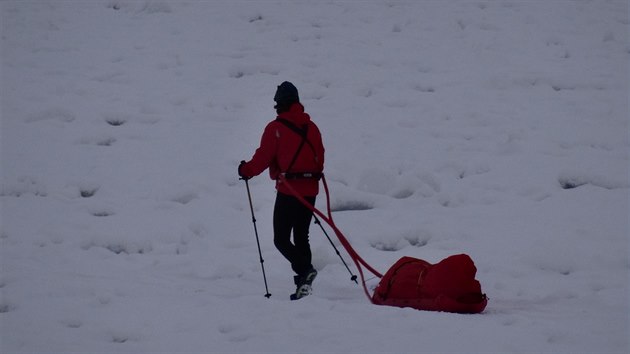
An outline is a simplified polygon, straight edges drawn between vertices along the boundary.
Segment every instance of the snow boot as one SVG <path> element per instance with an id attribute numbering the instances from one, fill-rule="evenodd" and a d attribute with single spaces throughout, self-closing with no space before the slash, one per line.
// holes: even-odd
<path id="1" fill-rule="evenodd" d="M 292 300 L 296 300 L 309 295 L 312 293 L 312 284 L 317 275 L 317 271 L 313 267 L 303 276 L 294 276 L 294 282 L 297 286 L 295 294 L 291 294 L 290 299 Z"/>

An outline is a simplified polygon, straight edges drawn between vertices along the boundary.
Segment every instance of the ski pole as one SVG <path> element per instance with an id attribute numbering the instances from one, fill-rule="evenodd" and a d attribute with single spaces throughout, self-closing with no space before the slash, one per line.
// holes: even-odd
<path id="1" fill-rule="evenodd" d="M 260 260 L 262 271 L 264 282 L 266 293 L 264 296 L 267 298 L 270 298 L 271 294 L 269 293 L 266 276 L 264 266 L 264 261 L 261 250 L 256 224 L 256 220 L 254 214 L 253 204 L 252 202 L 250 190 L 247 178 L 240 178 L 245 181 L 248 197 L 252 218 L 254 229 Z"/>
<path id="2" fill-rule="evenodd" d="M 357 277 L 357 276 L 353 274 L 349 267 L 341 255 L 339 251 L 323 227 L 321 223 L 315 214 L 313 214 L 314 219 L 314 223 L 320 226 L 321 229 L 324 234 L 329 241 L 336 253 L 339 257 L 351 276 L 351 281 L 353 281 L 358 284 Z"/>

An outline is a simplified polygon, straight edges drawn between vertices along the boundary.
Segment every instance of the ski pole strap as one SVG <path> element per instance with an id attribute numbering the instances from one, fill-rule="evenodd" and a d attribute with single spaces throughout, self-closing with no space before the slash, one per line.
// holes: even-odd
<path id="1" fill-rule="evenodd" d="M 362 280 L 362 286 L 367 297 L 372 302 L 372 297 L 369 292 L 366 285 L 365 278 L 361 265 L 362 265 L 373 274 L 382 279 L 382 274 L 377 271 L 364 260 L 358 254 L 352 247 L 347 239 L 334 223 L 331 212 L 329 192 L 325 177 L 322 173 L 322 178 L 326 194 L 327 202 L 328 216 L 325 215 L 319 210 L 309 203 L 292 187 L 282 173 L 279 176 L 280 181 L 285 184 L 288 190 L 305 206 L 327 223 L 333 230 L 335 234 L 352 259 L 356 266 Z"/>
<path id="2" fill-rule="evenodd" d="M 288 180 L 299 179 L 314 179 L 319 180 L 322 178 L 323 174 L 320 172 L 288 172 L 283 174 L 284 178 Z"/>

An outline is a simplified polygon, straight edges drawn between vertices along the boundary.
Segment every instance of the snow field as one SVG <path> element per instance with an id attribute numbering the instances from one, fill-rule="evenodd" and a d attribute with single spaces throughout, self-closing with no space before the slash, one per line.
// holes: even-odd
<path id="1" fill-rule="evenodd" d="M 376 2 L 119 1 L 39 2 L 3 1 L 0 6 L 2 28 L 1 67 L 1 206 L 0 347 L 2 352 L 421 352 L 627 352 L 629 320 L 628 131 L 628 3 L 623 1 L 557 2 L 464 1 Z M 238 161 L 251 157 L 266 123 L 274 117 L 272 97 L 276 86 L 286 79 L 296 83 L 305 107 L 322 130 L 327 151 L 326 173 L 330 187 L 335 221 L 364 259 L 383 272 L 404 255 L 436 262 L 451 254 L 468 253 L 478 265 L 478 279 L 491 300 L 483 315 L 465 316 L 370 305 L 316 225 L 311 228 L 314 263 L 319 272 L 312 296 L 295 303 L 287 300 L 293 289 L 291 268 L 272 246 L 271 216 L 275 193 L 266 173 L 250 181 L 265 268 L 272 297 L 266 300 L 245 187 L 235 174 Z M 324 208 L 323 193 L 317 205 Z"/>

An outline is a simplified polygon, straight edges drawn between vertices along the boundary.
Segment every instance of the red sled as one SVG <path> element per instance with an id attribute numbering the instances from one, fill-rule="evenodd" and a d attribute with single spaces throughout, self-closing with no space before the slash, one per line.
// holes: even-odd
<path id="1" fill-rule="evenodd" d="M 488 302 L 486 295 L 482 293 L 480 284 L 475 278 L 477 270 L 472 260 L 467 254 L 452 255 L 436 264 L 432 264 L 420 259 L 409 257 L 403 257 L 390 268 L 381 279 L 372 296 L 373 304 L 401 307 L 409 307 L 420 310 L 452 312 L 457 313 L 481 313 L 485 308 Z"/>

